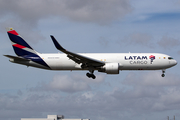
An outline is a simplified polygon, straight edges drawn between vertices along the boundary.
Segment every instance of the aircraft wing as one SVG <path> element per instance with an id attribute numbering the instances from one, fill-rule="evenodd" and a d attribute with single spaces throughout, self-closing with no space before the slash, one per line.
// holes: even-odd
<path id="1" fill-rule="evenodd" d="M 22 57 L 15 56 L 9 55 L 3 55 L 6 57 L 19 61 L 31 61 Z"/>
<path id="2" fill-rule="evenodd" d="M 85 65 L 87 67 L 91 66 L 92 67 L 97 67 L 104 66 L 105 64 L 105 62 L 101 61 L 91 58 L 85 56 L 75 53 L 69 51 L 63 48 L 57 41 L 54 37 L 54 36 L 51 35 L 51 37 L 56 48 L 66 54 L 67 54 L 67 57 L 75 62 L 79 64 L 82 63 L 82 65 Z"/>

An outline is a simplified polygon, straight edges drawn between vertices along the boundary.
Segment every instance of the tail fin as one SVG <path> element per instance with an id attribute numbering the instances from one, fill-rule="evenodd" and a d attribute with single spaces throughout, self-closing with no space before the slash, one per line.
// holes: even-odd
<path id="1" fill-rule="evenodd" d="M 26 41 L 12 28 L 7 28 L 7 32 L 10 39 L 12 43 L 13 48 L 15 52 L 18 56 L 24 56 L 28 55 L 37 54 L 37 53 L 33 48 L 28 45 L 28 43 L 26 43 Z"/>

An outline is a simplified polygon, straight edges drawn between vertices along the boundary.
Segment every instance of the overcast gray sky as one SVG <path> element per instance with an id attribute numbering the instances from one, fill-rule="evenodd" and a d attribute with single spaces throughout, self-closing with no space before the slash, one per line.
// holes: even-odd
<path id="1" fill-rule="evenodd" d="M 83 53 L 115 53 L 136 52 L 141 53 L 145 52 L 152 53 L 163 53 L 171 56 L 178 61 L 180 60 L 180 0 L 90 0 L 75 0 L 71 1 L 65 0 L 0 0 L 0 30 L 1 42 L 0 47 L 1 61 L 0 66 L 1 70 L 0 75 L 0 119 L 11 120 L 19 120 L 22 118 L 44 118 L 49 114 L 58 114 L 63 115 L 67 118 L 89 118 L 92 120 L 146 120 L 166 120 L 169 115 L 171 119 L 175 115 L 176 119 L 180 119 L 180 82 L 179 65 L 166 70 L 166 78 L 161 78 L 161 71 L 120 71 L 120 75 L 107 75 L 103 73 L 95 72 L 97 79 L 93 80 L 86 77 L 86 71 L 49 71 L 10 63 L 3 55 L 6 54 L 15 55 L 5 29 L 7 27 L 12 27 L 37 51 L 41 53 L 58 53 L 49 36 L 53 34 L 61 44 L 70 51 Z"/>

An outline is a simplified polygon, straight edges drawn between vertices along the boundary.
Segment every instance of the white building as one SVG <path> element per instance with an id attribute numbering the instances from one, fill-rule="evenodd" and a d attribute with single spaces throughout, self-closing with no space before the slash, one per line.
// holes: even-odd
<path id="1" fill-rule="evenodd" d="M 63 115 L 59 116 L 61 115 L 47 115 L 47 118 L 21 118 L 21 120 L 91 120 L 89 119 L 64 119 L 64 116 Z"/>

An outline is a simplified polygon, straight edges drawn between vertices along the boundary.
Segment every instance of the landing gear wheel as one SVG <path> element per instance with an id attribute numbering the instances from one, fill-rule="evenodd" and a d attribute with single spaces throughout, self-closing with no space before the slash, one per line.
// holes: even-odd
<path id="1" fill-rule="evenodd" d="M 162 75 L 160 76 L 165 77 L 165 69 L 162 70 Z"/>
<path id="2" fill-rule="evenodd" d="M 87 77 L 95 79 L 97 77 L 93 74 L 89 73 L 86 74 Z"/>
<path id="3" fill-rule="evenodd" d="M 92 73 L 92 78 L 95 79 L 97 77 L 93 74 Z"/>
<path id="4" fill-rule="evenodd" d="M 165 77 L 165 74 L 160 75 L 163 77 Z"/>
<path id="5" fill-rule="evenodd" d="M 90 78 L 92 76 L 90 75 L 92 74 L 88 73 L 85 75 Z"/>

